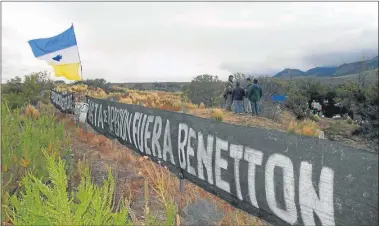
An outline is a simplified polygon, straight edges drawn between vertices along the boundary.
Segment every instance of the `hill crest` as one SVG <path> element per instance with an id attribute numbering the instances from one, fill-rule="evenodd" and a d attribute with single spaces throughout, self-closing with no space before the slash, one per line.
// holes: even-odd
<path id="1" fill-rule="evenodd" d="M 306 71 L 305 72 L 299 69 L 295 69 L 287 68 L 280 72 L 274 75 L 273 77 L 297 77 L 302 76 L 325 77 L 336 77 L 346 75 L 360 73 L 358 72 L 363 71 L 372 70 L 378 68 L 378 55 L 370 60 L 360 61 L 344 64 L 335 67 L 331 66 L 319 67 L 312 68 Z"/>

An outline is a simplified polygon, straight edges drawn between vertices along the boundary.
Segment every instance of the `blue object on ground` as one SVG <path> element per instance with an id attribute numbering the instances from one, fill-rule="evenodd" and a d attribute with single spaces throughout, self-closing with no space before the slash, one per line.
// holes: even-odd
<path id="1" fill-rule="evenodd" d="M 286 98 L 286 96 L 284 95 L 273 95 L 271 99 L 272 101 L 277 102 L 284 102 Z"/>

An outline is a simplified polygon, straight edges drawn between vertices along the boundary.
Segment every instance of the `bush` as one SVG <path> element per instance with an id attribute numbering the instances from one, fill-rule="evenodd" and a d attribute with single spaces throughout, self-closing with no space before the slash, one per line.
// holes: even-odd
<path id="1" fill-rule="evenodd" d="M 288 97 L 285 102 L 285 106 L 293 113 L 298 120 L 301 120 L 305 118 L 308 114 L 309 108 L 308 109 L 307 97 L 300 92 L 300 91 L 293 90 L 289 93 Z"/>
<path id="2" fill-rule="evenodd" d="M 211 112 L 211 117 L 216 120 L 218 121 L 222 121 L 223 119 L 223 111 L 220 109 L 213 109 Z"/>
<path id="3" fill-rule="evenodd" d="M 316 114 L 317 115 L 311 114 L 309 114 L 309 119 L 313 120 L 311 121 L 319 122 L 320 121 L 320 117 Z"/>
<path id="4" fill-rule="evenodd" d="M 185 107 L 189 109 L 195 109 L 198 107 L 194 104 L 190 103 L 185 103 Z"/>
<path id="5" fill-rule="evenodd" d="M 28 103 L 35 105 L 40 101 L 48 102 L 49 98 L 44 91 L 51 89 L 53 84 L 50 79 L 50 75 L 46 72 L 38 72 L 36 73 L 32 73 L 24 76 L 24 81 L 25 82 L 21 83 L 21 77 L 16 76 L 16 78 L 9 80 L 5 86 L 2 94 L 4 98 L 8 101 L 8 106 L 10 109 L 14 109 L 22 107 Z"/>
<path id="6" fill-rule="evenodd" d="M 13 225 L 123 225 L 127 224 L 132 225 L 129 221 L 127 223 L 128 211 L 123 201 L 117 212 L 113 212 L 113 206 L 114 204 L 113 197 L 115 185 L 113 177 L 109 169 L 108 177 L 101 187 L 92 184 L 89 169 L 86 167 L 82 176 L 80 184 L 76 192 L 68 193 L 68 182 L 65 170 L 65 162 L 59 158 L 56 162 L 54 156 L 50 155 L 43 151 L 51 183 L 47 185 L 37 177 L 30 172 L 23 178 L 22 183 L 23 188 L 20 196 L 14 195 L 8 197 L 10 204 L 5 210 L 6 214 Z"/>
<path id="7" fill-rule="evenodd" d="M 33 119 L 38 119 L 40 116 L 40 114 L 38 110 L 33 106 L 29 104 L 29 105 L 26 106 L 24 110 L 24 114 L 28 117 L 32 118 Z"/>
<path id="8" fill-rule="evenodd" d="M 63 124 L 55 121 L 54 115 L 46 115 L 40 114 L 34 107 L 29 106 L 22 110 L 18 109 L 12 110 L 8 107 L 6 101 L 1 104 L 1 120 L 2 128 L 1 141 L 2 151 L 1 155 L 2 159 L 2 198 L 3 204 L 6 204 L 5 194 L 8 192 L 12 195 L 17 194 L 20 187 L 21 178 L 29 171 L 39 178 L 48 175 L 41 149 L 45 148 L 47 152 L 56 156 L 70 155 L 69 140 L 65 140 Z"/>
<path id="9" fill-rule="evenodd" d="M 216 99 L 222 94 L 225 86 L 224 83 L 215 76 L 204 74 L 206 75 L 200 75 L 194 78 L 189 85 L 184 88 L 184 94 L 192 103 L 197 104 L 204 103 L 206 107 L 211 107 L 218 103 Z"/>
<path id="10" fill-rule="evenodd" d="M 14 93 L 5 93 L 7 94 L 2 94 L 2 102 L 6 102 L 8 108 L 13 110 L 14 109 L 23 107 L 23 106 L 29 102 L 29 99 L 26 97 L 22 95 Z"/>

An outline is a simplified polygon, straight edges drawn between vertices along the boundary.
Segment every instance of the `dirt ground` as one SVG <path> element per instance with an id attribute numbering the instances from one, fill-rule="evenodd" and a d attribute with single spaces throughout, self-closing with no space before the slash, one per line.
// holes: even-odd
<path id="1" fill-rule="evenodd" d="M 276 122 L 267 118 L 263 117 L 255 116 L 251 116 L 251 114 L 247 114 L 245 113 L 241 115 L 236 115 L 231 112 L 224 112 L 224 117 L 223 121 L 227 123 L 246 126 L 253 126 L 255 127 L 268 129 L 280 131 L 286 131 L 286 124 L 281 122 Z M 189 114 L 204 118 L 210 118 L 211 116 L 211 109 L 191 109 L 190 111 L 189 109 Z M 287 114 L 283 114 L 282 119 L 279 121 L 288 121 L 289 115 Z"/>
<path id="2" fill-rule="evenodd" d="M 243 224 L 264 225 L 268 225 L 265 222 L 233 207 L 219 198 L 188 182 L 185 185 L 185 194 L 179 193 L 179 184 L 177 178 L 167 170 L 130 150 L 116 141 L 112 141 L 102 135 L 97 134 L 90 128 L 84 129 L 84 125 L 77 127 L 71 116 L 56 113 L 59 115 L 59 120 L 63 120 L 65 124 L 65 130 L 71 141 L 73 160 L 77 166 L 84 162 L 89 165 L 92 172 L 94 182 L 101 183 L 103 179 L 108 173 L 106 168 L 111 167 L 116 184 L 115 199 L 117 201 L 121 199 L 127 200 L 131 210 L 134 224 L 140 224 L 146 219 L 146 187 L 148 187 L 148 212 L 156 219 L 160 221 L 164 221 L 166 216 L 162 196 L 179 197 L 175 199 L 176 207 L 178 208 L 177 225 L 183 225 L 178 222 L 183 222 L 181 211 L 187 204 L 193 203 L 197 195 L 215 204 L 219 210 L 223 212 L 225 216 L 220 222 L 215 222 L 216 225 L 239 225 Z M 282 122 L 277 122 L 264 118 L 247 115 L 236 116 L 231 113 L 227 113 L 223 116 L 225 122 L 248 126 L 252 126 L 282 131 L 286 130 L 285 122 L 290 121 L 290 116 L 283 117 Z M 351 133 L 351 127 L 342 129 L 338 128 L 346 124 L 332 121 L 323 120 L 320 124 L 322 130 L 330 128 L 347 133 Z M 206 109 L 193 109 L 190 113 L 197 116 L 206 118 L 210 118 L 210 110 Z M 77 173 L 73 176 L 72 185 L 74 187 L 79 183 L 79 174 Z M 166 190 L 164 194 L 160 194 L 157 188 L 164 186 Z M 334 136 L 347 137 L 347 134 L 340 134 L 336 132 Z M 359 142 L 354 142 L 349 145 L 357 147 Z M 342 143 L 347 144 L 351 139 Z M 161 178 L 160 181 L 156 178 Z"/>
<path id="3" fill-rule="evenodd" d="M 112 168 L 112 173 L 115 179 L 115 196 L 116 204 L 122 198 L 128 200 L 130 208 L 135 216 L 133 222 L 145 220 L 145 211 L 144 188 L 145 178 L 136 172 L 132 164 L 129 163 L 122 152 L 126 152 L 130 153 L 130 151 L 118 144 L 114 143 L 105 137 L 97 143 L 92 144 L 91 139 L 97 139 L 94 133 L 85 133 L 85 130 L 79 128 L 75 128 L 75 124 L 69 121 L 68 120 L 65 127 L 67 133 L 71 139 L 71 147 L 73 160 L 75 165 L 86 163 L 90 168 L 94 183 L 101 184 L 103 179 L 107 177 L 109 168 Z M 164 209 L 152 190 L 150 188 L 149 195 L 149 203 L 150 213 L 160 220 L 164 221 Z M 75 187 L 79 182 L 79 174 L 75 173 L 72 182 L 72 186 Z"/>
<path id="4" fill-rule="evenodd" d="M 112 169 L 116 184 L 115 189 L 115 200 L 125 199 L 130 208 L 131 216 L 134 225 L 141 225 L 146 217 L 146 188 L 148 188 L 148 213 L 162 223 L 166 219 L 163 197 L 175 197 L 175 204 L 178 210 L 179 215 L 176 216 L 176 225 L 183 225 L 184 220 L 182 214 L 182 210 L 185 205 L 193 203 L 197 196 L 215 204 L 218 210 L 223 212 L 224 216 L 220 222 L 214 222 L 214 225 L 269 225 L 261 220 L 233 207 L 229 204 L 215 196 L 207 192 L 193 184 L 186 182 L 184 187 L 185 191 L 182 195 L 179 191 L 179 184 L 177 178 L 166 169 L 139 155 L 117 142 L 109 139 L 102 135 L 98 135 L 90 128 L 84 129 L 84 124 L 77 127 L 71 116 L 61 114 L 57 112 L 59 120 L 63 121 L 65 125 L 66 136 L 71 140 L 72 157 L 75 165 L 80 165 L 85 163 L 90 167 L 94 183 L 102 183 L 103 178 L 108 175 L 108 166 Z M 71 186 L 76 187 L 79 182 L 80 174 L 77 169 L 72 178 Z"/>

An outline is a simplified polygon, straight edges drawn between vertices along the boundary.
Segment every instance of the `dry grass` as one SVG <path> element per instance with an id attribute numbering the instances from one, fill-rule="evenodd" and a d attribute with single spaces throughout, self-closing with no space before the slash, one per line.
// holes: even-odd
<path id="1" fill-rule="evenodd" d="M 226 202 L 218 197 L 211 194 L 199 187 L 187 181 L 184 187 L 184 194 L 179 193 L 179 181 L 177 177 L 170 173 L 166 167 L 162 167 L 146 159 L 141 157 L 143 159 L 137 167 L 140 169 L 140 174 L 147 178 L 153 189 L 162 201 L 164 203 L 175 200 L 175 197 L 180 197 L 178 203 L 179 211 L 183 209 L 185 205 L 192 203 L 196 200 L 196 195 L 212 203 L 216 204 L 217 209 L 224 212 L 224 218 L 217 225 L 239 225 L 256 224 L 260 222 L 260 220 L 250 215 L 243 211 L 236 209 Z"/>
<path id="2" fill-rule="evenodd" d="M 162 206 L 167 208 L 170 203 L 176 203 L 177 207 L 176 213 L 180 213 L 184 206 L 194 202 L 197 196 L 216 204 L 217 209 L 224 213 L 224 218 L 216 225 L 259 225 L 263 223 L 258 219 L 252 216 L 243 211 L 234 208 L 230 204 L 195 185 L 186 181 L 184 188 L 184 195 L 179 192 L 179 179 L 174 175 L 165 167 L 150 161 L 147 156 L 143 157 L 138 155 L 133 151 L 119 144 L 115 145 L 107 138 L 101 135 L 97 135 L 87 132 L 81 128 L 76 128 L 77 139 L 92 146 L 99 146 L 95 149 L 89 149 L 92 151 L 98 151 L 101 159 L 107 158 L 115 162 L 118 166 L 132 168 L 136 174 L 143 177 L 146 181 L 156 197 L 161 201 Z M 138 196 L 143 195 L 139 190 L 146 185 L 144 181 L 138 180 L 123 184 L 121 189 L 124 195 L 130 202 Z M 65 121 L 68 127 L 74 128 L 75 124 Z M 177 226 L 180 222 L 180 217 L 176 215 L 175 220 Z M 81 172 L 77 172 L 78 177 Z"/>
<path id="3" fill-rule="evenodd" d="M 320 126 L 314 121 L 308 119 L 298 122 L 291 120 L 288 126 L 287 130 L 288 132 L 306 136 L 310 136 L 317 137 L 320 135 Z"/>
<path id="4" fill-rule="evenodd" d="M 189 102 L 190 103 L 185 103 L 185 107 L 188 109 L 196 109 L 197 107 L 198 106 L 194 104 Z"/>
<path id="5" fill-rule="evenodd" d="M 211 117 L 214 119 L 218 121 L 223 121 L 224 115 L 223 111 L 220 109 L 212 109 L 211 113 Z"/>
<path id="6" fill-rule="evenodd" d="M 272 129 L 280 131 L 287 131 L 287 129 L 286 124 L 278 122 L 273 121 L 269 119 L 262 117 L 254 117 L 250 115 L 236 115 L 231 112 L 225 111 L 221 109 L 218 109 L 222 111 L 223 115 L 223 122 L 224 122 L 232 124 L 255 127 L 268 129 Z M 193 109 L 189 111 L 189 114 L 204 118 L 212 118 L 212 109 L 202 109 L 196 108 L 198 109 Z"/>
<path id="7" fill-rule="evenodd" d="M 31 118 L 36 119 L 40 117 L 40 114 L 38 110 L 33 106 L 29 104 L 29 105 L 26 106 L 23 111 L 26 116 Z"/>

